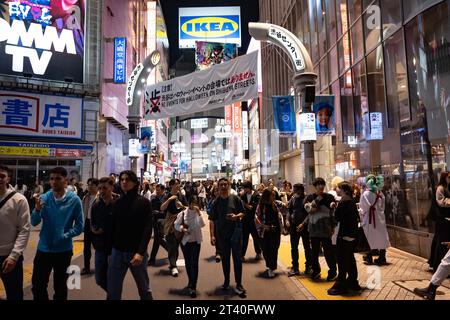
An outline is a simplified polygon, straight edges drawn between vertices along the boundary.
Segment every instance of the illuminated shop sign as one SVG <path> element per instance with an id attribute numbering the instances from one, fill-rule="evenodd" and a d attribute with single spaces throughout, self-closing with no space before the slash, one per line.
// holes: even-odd
<path id="1" fill-rule="evenodd" d="M 200 8 L 179 8 L 179 48 L 196 48 L 196 41 L 204 41 L 215 42 L 234 43 L 241 47 L 241 32 L 240 7 L 204 7 Z"/>
<path id="2" fill-rule="evenodd" d="M 125 83 L 126 81 L 126 38 L 122 37 L 118 38 L 114 38 L 114 83 Z"/>
<path id="3" fill-rule="evenodd" d="M 83 83 L 84 31 L 85 0 L 62 1 L 37 0 L 0 2 L 0 60 L 0 73 L 14 75 L 30 74 L 35 77 L 56 80 L 63 80 L 70 79 L 75 82 Z M 8 12 L 9 14 L 1 14 L 3 12 Z"/>

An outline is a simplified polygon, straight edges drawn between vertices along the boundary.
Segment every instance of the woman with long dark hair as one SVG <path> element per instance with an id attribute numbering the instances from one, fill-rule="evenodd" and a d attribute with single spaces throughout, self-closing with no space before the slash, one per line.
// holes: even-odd
<path id="1" fill-rule="evenodd" d="M 438 186 L 436 192 L 436 200 L 438 207 L 438 216 L 437 214 L 435 233 L 436 243 L 435 250 L 431 266 L 435 272 L 436 271 L 441 261 L 444 257 L 448 250 L 447 246 L 443 245 L 442 242 L 450 242 L 450 194 L 449 190 L 450 178 L 450 172 L 441 172 L 440 178 Z"/>
<path id="2" fill-rule="evenodd" d="M 277 262 L 279 246 L 280 246 L 282 225 L 282 217 L 275 204 L 275 195 L 273 191 L 269 189 L 265 189 L 263 192 L 258 206 L 256 212 L 255 220 L 258 232 L 261 239 L 261 244 L 264 258 L 266 262 L 266 270 L 268 278 L 274 278 L 275 276 L 274 272 L 277 268 Z"/>

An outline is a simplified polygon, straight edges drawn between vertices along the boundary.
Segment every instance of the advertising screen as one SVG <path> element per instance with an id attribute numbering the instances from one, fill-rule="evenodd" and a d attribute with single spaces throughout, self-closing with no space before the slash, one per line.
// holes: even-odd
<path id="1" fill-rule="evenodd" d="M 210 42 L 196 41 L 196 59 L 197 71 L 199 71 L 207 69 L 214 65 L 224 62 L 228 61 L 237 57 L 237 48 L 235 44 L 218 43 Z"/>
<path id="2" fill-rule="evenodd" d="M 227 43 L 233 43 L 240 47 L 241 45 L 241 28 L 240 7 L 190 7 L 186 8 L 179 8 L 179 48 L 196 48 L 196 41 L 220 42 Z"/>
<path id="3" fill-rule="evenodd" d="M 12 0 L 10 1 L 0 1 L 0 62 L 0 74 L 31 77 L 52 80 L 67 81 L 83 83 L 84 48 L 85 16 L 86 0 Z"/>

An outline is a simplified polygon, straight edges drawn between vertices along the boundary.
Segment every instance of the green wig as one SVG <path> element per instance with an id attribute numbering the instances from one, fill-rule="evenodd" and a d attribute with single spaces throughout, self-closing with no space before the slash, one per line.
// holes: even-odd
<path id="1" fill-rule="evenodd" d="M 366 177 L 365 182 L 370 191 L 375 193 L 379 191 L 383 188 L 384 184 L 384 180 L 382 176 L 381 175 L 377 176 L 371 174 Z"/>

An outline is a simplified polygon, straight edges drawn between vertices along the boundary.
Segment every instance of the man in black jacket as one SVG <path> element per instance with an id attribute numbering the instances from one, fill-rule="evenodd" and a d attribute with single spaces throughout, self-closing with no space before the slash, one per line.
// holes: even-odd
<path id="1" fill-rule="evenodd" d="M 108 261 L 112 248 L 112 212 L 113 204 L 119 196 L 113 193 L 114 183 L 114 179 L 110 177 L 104 177 L 99 180 L 99 197 L 97 198 L 92 206 L 91 213 L 91 230 L 93 235 L 92 242 L 95 249 L 95 275 L 96 283 L 107 292 L 107 281 Z"/>
<path id="2" fill-rule="evenodd" d="M 107 290 L 107 296 L 108 300 L 121 300 L 123 282 L 129 268 L 130 269 L 136 283 L 141 300 L 153 300 L 148 277 L 147 268 L 148 259 L 147 248 L 152 232 L 152 209 L 150 201 L 144 197 L 138 194 L 139 181 L 135 173 L 128 170 L 121 173 L 119 177 L 121 188 L 124 193 L 116 202 L 113 207 L 113 219 L 112 228 L 113 232 L 112 243 L 112 252 L 110 262 L 108 269 Z"/>
<path id="3" fill-rule="evenodd" d="M 253 191 L 252 185 L 250 181 L 245 181 L 242 185 L 244 192 L 241 198 L 244 206 L 245 212 L 245 216 L 242 221 L 243 227 L 243 236 L 242 257 L 242 261 L 245 261 L 245 257 L 248 245 L 249 239 L 250 233 L 253 239 L 253 243 L 256 254 L 255 260 L 261 260 L 261 248 L 259 236 L 256 229 L 255 220 L 255 214 L 260 198 L 259 194 Z"/>
<path id="4" fill-rule="evenodd" d="M 298 246 L 301 237 L 306 258 L 305 267 L 305 274 L 311 274 L 311 252 L 310 237 L 307 228 L 303 228 L 303 230 L 297 230 L 308 215 L 304 207 L 305 191 L 303 184 L 294 184 L 294 194 L 288 205 L 289 215 L 287 221 L 287 225 L 290 229 L 291 256 L 292 258 L 292 270 L 290 271 L 289 276 L 293 276 L 300 275 L 299 264 L 299 255 Z"/>

